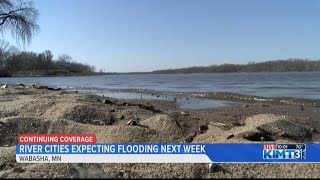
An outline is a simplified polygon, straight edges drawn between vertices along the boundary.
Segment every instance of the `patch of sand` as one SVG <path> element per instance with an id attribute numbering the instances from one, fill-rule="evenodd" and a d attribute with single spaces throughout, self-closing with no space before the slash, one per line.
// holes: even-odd
<path id="1" fill-rule="evenodd" d="M 176 143 L 183 142 L 188 136 L 193 135 L 201 125 L 208 124 L 208 130 L 194 135 L 192 143 L 237 143 L 242 142 L 249 143 L 262 141 L 253 141 L 243 138 L 245 136 L 266 131 L 274 136 L 277 142 L 292 142 L 293 138 L 307 135 L 303 118 L 300 125 L 280 115 L 269 114 L 272 108 L 258 107 L 239 108 L 235 107 L 231 110 L 221 110 L 214 115 L 209 111 L 188 111 L 188 115 L 182 115 L 180 110 L 173 110 L 163 102 L 157 103 L 167 108 L 156 108 L 164 111 L 158 113 L 142 108 L 136 105 L 125 107 L 119 99 L 118 104 L 105 104 L 97 98 L 81 94 L 69 94 L 54 91 L 30 89 L 10 89 L 0 90 L 0 177 L 5 178 L 95 178 L 119 177 L 124 178 L 223 178 L 258 177 L 262 178 L 273 177 L 319 177 L 319 164 L 220 164 L 222 170 L 214 173 L 208 173 L 208 164 L 76 164 L 17 164 L 15 158 L 15 146 L 19 133 L 65 133 L 92 133 L 96 135 L 98 143 Z M 111 117 L 115 117 L 110 125 L 93 125 L 94 120 L 109 122 Z M 245 112 L 248 116 L 242 125 L 232 126 L 233 123 L 237 123 Z M 138 120 L 138 125 L 126 125 L 127 121 L 134 118 Z M 230 127 L 226 128 L 213 125 L 216 122 L 225 123 Z M 312 111 L 307 109 L 303 111 L 307 117 Z M 319 140 L 319 136 L 315 132 L 312 140 Z M 262 113 L 255 115 L 256 110 L 269 113 Z M 277 108 L 277 113 L 281 113 L 282 109 Z M 315 112 L 312 117 L 318 117 Z M 227 139 L 232 133 L 233 137 Z M 281 134 L 288 136 L 282 138 Z M 136 100 L 136 104 L 142 103 Z M 290 130 L 298 132 L 290 133 Z M 305 142 L 306 138 L 301 140 Z"/>
<path id="2" fill-rule="evenodd" d="M 225 142 L 232 143 L 249 143 L 254 142 L 243 138 L 243 135 L 248 134 L 258 133 L 261 132 L 259 128 L 260 127 L 278 122 L 288 122 L 285 117 L 277 115 L 271 114 L 259 114 L 246 118 L 245 123 L 243 126 L 236 126 L 229 130 L 225 130 L 222 128 L 218 126 L 216 126 L 211 123 L 209 123 L 209 129 L 206 133 L 202 134 L 200 134 L 195 137 L 193 142 L 204 143 L 221 143 Z M 279 138 L 274 142 L 290 142 L 290 140 L 286 139 Z M 228 139 L 232 134 L 234 137 Z M 255 140 L 254 143 L 258 143 Z"/>

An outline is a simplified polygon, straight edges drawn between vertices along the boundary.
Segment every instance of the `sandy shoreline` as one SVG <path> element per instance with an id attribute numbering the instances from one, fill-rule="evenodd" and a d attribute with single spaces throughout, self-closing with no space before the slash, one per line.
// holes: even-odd
<path id="1" fill-rule="evenodd" d="M 308 177 L 319 177 L 320 171 L 320 165 L 316 164 L 220 164 L 215 173 L 208 173 L 208 164 L 30 164 L 18 164 L 15 160 L 15 145 L 17 141 L 17 135 L 21 133 L 96 133 L 98 143 L 184 143 L 201 142 L 206 143 L 229 142 L 263 142 L 260 140 L 267 140 L 279 142 L 320 142 L 319 107 L 297 104 L 282 104 L 271 102 L 260 102 L 248 101 L 230 106 L 212 109 L 192 110 L 182 110 L 177 108 L 176 104 L 170 101 L 152 100 L 122 100 L 83 94 L 66 92 L 59 90 L 38 89 L 31 87 L 9 87 L 0 91 L 0 177 L 6 178 L 13 177 L 37 178 L 50 177 L 105 177 L 136 178 L 142 177 L 147 178 L 223 178 L 232 177 L 241 178 L 245 177 L 264 178 L 285 177 L 289 178 Z M 143 126 L 125 125 L 129 120 L 134 120 Z M 224 127 L 215 126 L 216 123 L 224 124 Z M 207 126 L 206 130 L 198 130 L 202 126 Z"/>

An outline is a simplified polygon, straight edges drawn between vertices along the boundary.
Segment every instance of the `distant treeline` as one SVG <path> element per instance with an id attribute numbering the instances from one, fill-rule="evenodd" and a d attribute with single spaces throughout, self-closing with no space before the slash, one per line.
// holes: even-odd
<path id="1" fill-rule="evenodd" d="M 77 75 L 87 75 L 95 73 L 95 67 L 90 65 L 77 62 L 70 56 L 66 54 L 59 55 L 54 61 L 52 52 L 49 50 L 45 50 L 44 52 L 40 53 L 20 51 L 16 48 L 11 46 L 7 43 L 3 42 L 0 42 L 0 77 L 15 76 L 41 76 Z"/>
<path id="2" fill-rule="evenodd" d="M 300 59 L 288 59 L 286 60 L 279 60 L 262 62 L 256 63 L 252 61 L 247 64 L 242 65 L 240 64 L 232 64 L 214 65 L 203 67 L 204 66 L 176 69 L 158 70 L 152 72 L 155 73 L 173 74 L 178 73 L 218 73 L 241 72 L 291 72 L 314 71 L 320 71 L 320 60 L 314 61 L 316 60 Z"/>

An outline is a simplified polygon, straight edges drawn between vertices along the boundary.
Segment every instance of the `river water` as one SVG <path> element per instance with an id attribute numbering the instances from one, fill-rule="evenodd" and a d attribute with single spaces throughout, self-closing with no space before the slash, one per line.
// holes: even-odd
<path id="1" fill-rule="evenodd" d="M 139 96 L 135 93 L 122 92 L 122 90 L 134 89 L 147 90 L 151 90 L 163 92 L 228 92 L 248 95 L 252 95 L 266 97 L 291 97 L 311 99 L 320 99 L 320 72 L 289 72 L 287 73 L 213 73 L 207 74 L 203 73 L 191 74 L 132 74 L 112 75 L 90 76 L 49 77 L 20 77 L 0 78 L 0 84 L 32 84 L 37 82 L 41 85 L 53 87 L 59 87 L 68 90 L 80 90 L 89 93 L 93 92 L 100 95 L 107 95 L 118 98 L 138 98 Z M 156 97 L 150 96 L 143 96 L 151 99 Z"/>

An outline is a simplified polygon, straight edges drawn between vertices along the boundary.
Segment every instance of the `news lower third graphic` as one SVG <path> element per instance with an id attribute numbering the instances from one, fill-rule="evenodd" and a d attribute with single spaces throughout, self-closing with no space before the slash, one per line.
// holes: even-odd
<path id="1" fill-rule="evenodd" d="M 306 145 L 304 144 L 265 144 L 263 147 L 263 159 L 306 159 Z"/>
<path id="2" fill-rule="evenodd" d="M 147 143 L 135 144 L 106 144 L 96 143 L 96 136 L 93 134 L 22 134 L 18 136 L 18 143 L 16 147 L 16 161 L 19 163 L 320 163 L 320 144 L 304 144 L 300 143 L 294 144 L 258 143 L 248 143 L 244 144 L 236 143 L 203 144 L 199 143 L 179 144 L 151 144 Z"/>

